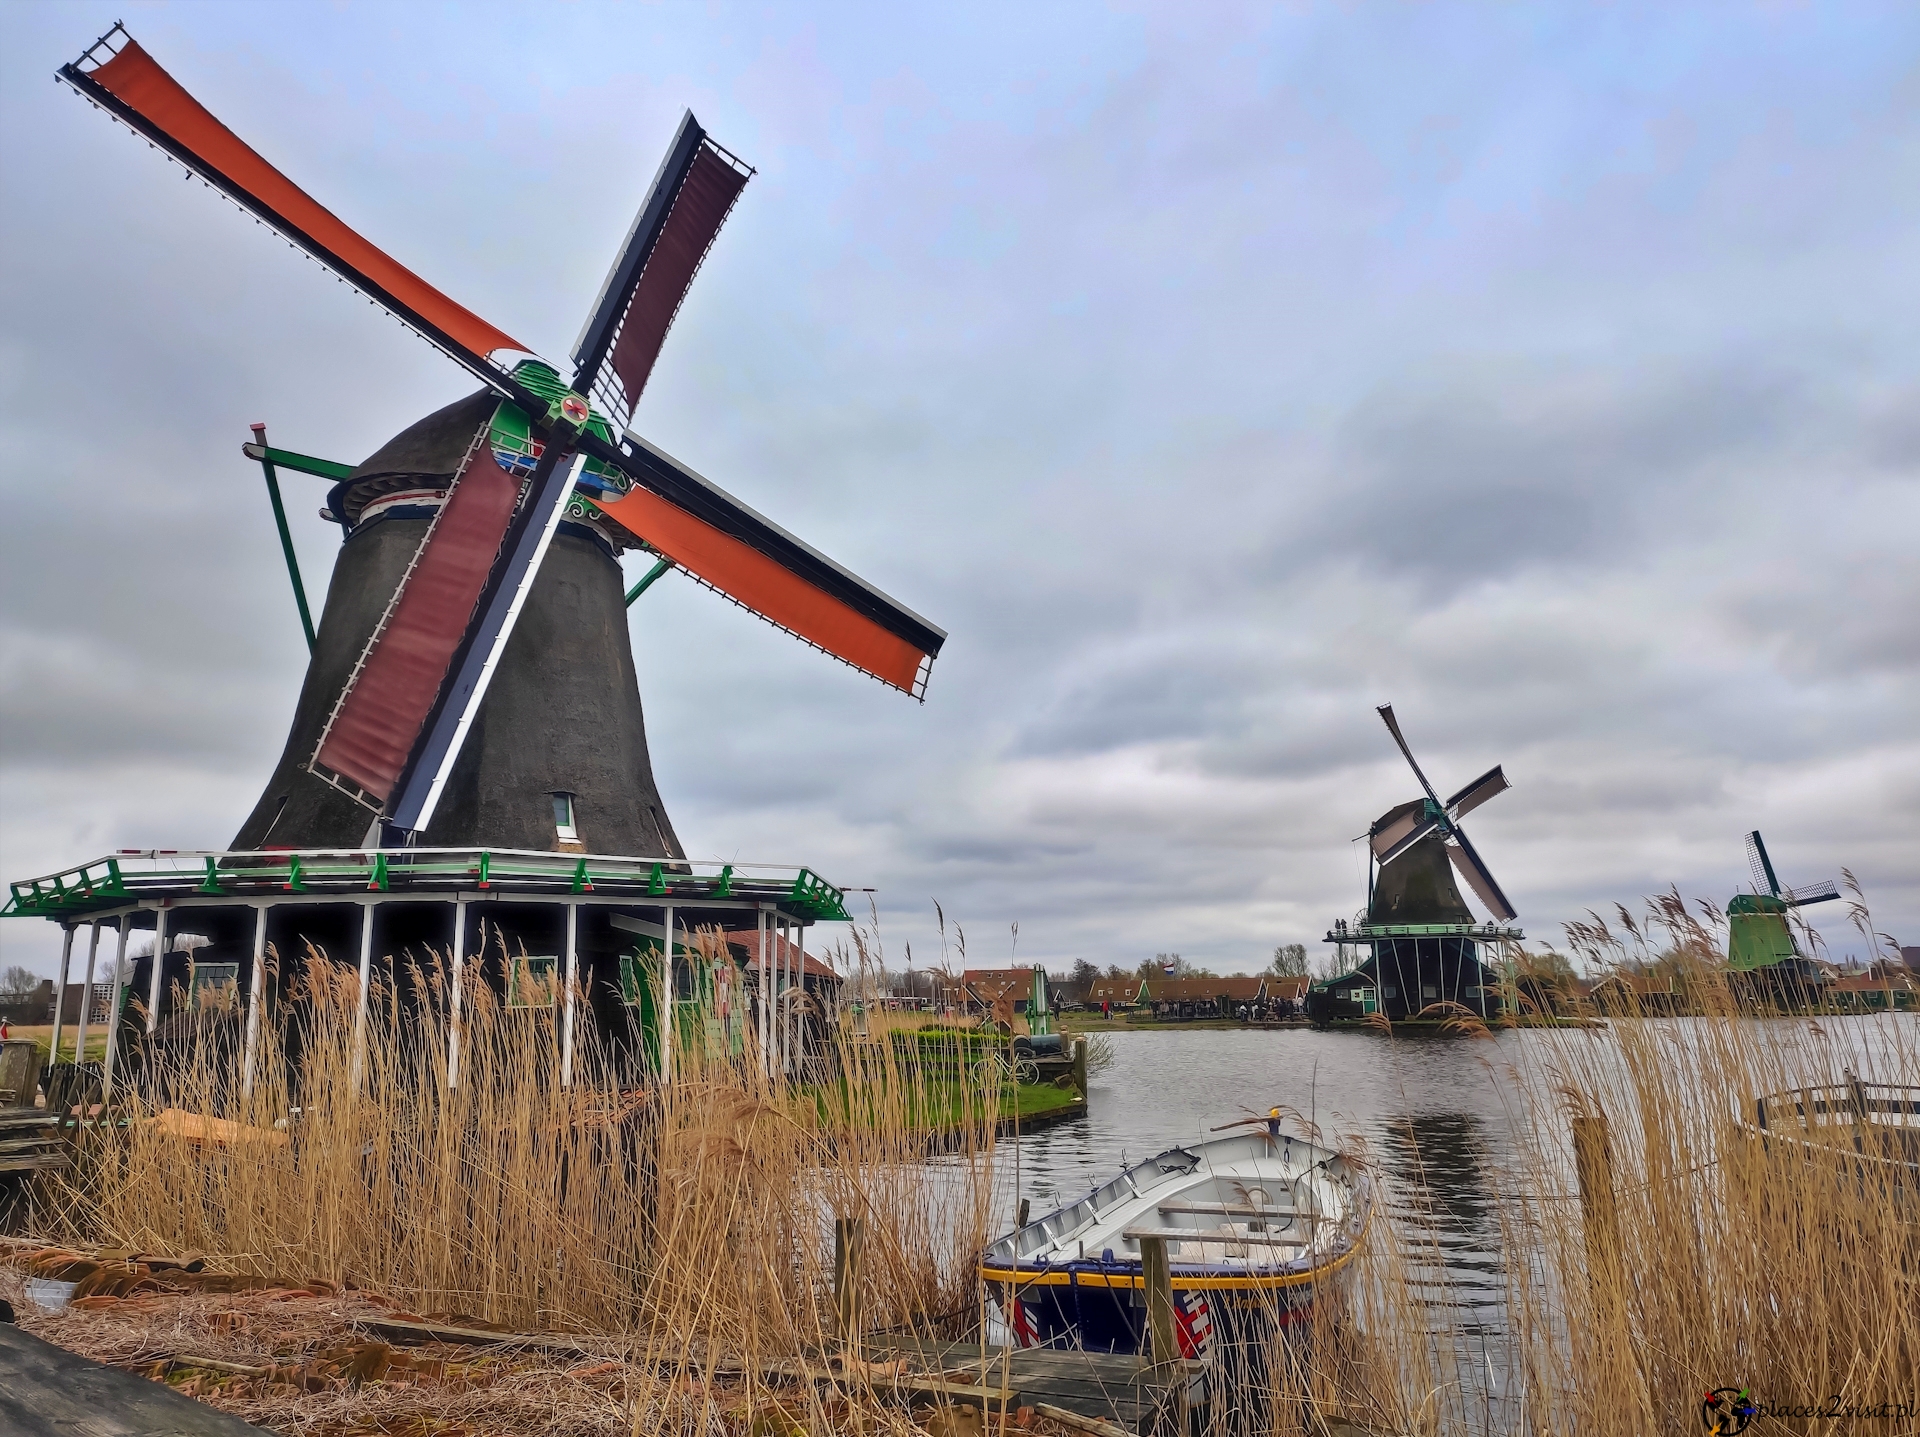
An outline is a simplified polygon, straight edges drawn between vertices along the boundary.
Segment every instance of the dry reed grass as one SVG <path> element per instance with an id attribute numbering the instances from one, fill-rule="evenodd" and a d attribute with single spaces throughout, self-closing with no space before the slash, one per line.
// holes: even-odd
<path id="1" fill-rule="evenodd" d="M 469 977 L 461 1084 L 445 1085 L 444 977 L 429 964 L 417 975 L 418 1007 L 381 988 L 356 1050 L 354 977 L 314 957 L 297 1008 L 270 1025 L 267 1053 L 296 1037 L 297 1062 L 265 1064 L 251 1097 L 234 1091 L 230 1050 L 209 1038 L 143 1075 L 136 1105 L 184 1108 L 267 1132 L 297 1104 L 288 1143 L 197 1147 L 138 1124 L 40 1218 L 48 1236 L 153 1250 L 210 1252 L 239 1271 L 308 1273 L 380 1292 L 411 1310 L 608 1336 L 618 1362 L 587 1379 L 552 1363 L 501 1369 L 486 1396 L 363 1388 L 294 1410 L 268 1391 L 214 1399 L 292 1430 L 584 1431 L 740 1434 L 906 1431 L 909 1418 L 852 1377 L 838 1394 L 774 1384 L 770 1369 L 834 1346 L 832 1218 L 856 1214 L 866 1221 L 865 1329 L 978 1335 L 984 1317 L 971 1268 L 992 1216 L 999 1094 L 961 1087 L 958 1152 L 928 1162 L 926 1082 L 887 1040 L 843 1045 L 841 1079 L 827 1096 L 761 1076 L 756 1053 L 737 1063 L 686 1050 L 670 1091 L 618 1092 L 615 1056 L 582 1028 L 572 1089 L 561 1089 L 556 1009 L 508 1009 Z M 1350 1282 L 1323 1295 L 1321 1320 L 1228 1376 L 1208 1424 L 1218 1434 L 1324 1433 L 1333 1415 L 1381 1433 L 1633 1434 L 1692 1428 L 1709 1388 L 1744 1387 L 1763 1403 L 1912 1403 L 1920 1381 L 1920 1254 L 1913 1193 L 1896 1166 L 1859 1162 L 1847 1144 L 1760 1145 L 1738 1121 L 1760 1094 L 1834 1080 L 1845 1065 L 1868 1081 L 1920 1084 L 1920 1026 L 1909 1016 L 1839 1021 L 1754 1018 L 1712 963 L 1711 934 L 1676 921 L 1671 948 L 1706 1016 L 1678 1020 L 1622 1009 L 1603 1028 L 1512 1033 L 1461 1050 L 1486 1059 L 1510 1105 L 1512 1147 L 1492 1180 L 1504 1245 L 1505 1310 L 1497 1332 L 1474 1331 L 1445 1293 L 1439 1231 L 1418 1178 L 1386 1191 Z M 1573 1120 L 1606 1143 L 1585 1148 L 1586 1203 Z M 1920 1432 L 1912 1409 L 1869 1430 Z M 423 1426 L 435 1408 L 454 1428 Z"/>

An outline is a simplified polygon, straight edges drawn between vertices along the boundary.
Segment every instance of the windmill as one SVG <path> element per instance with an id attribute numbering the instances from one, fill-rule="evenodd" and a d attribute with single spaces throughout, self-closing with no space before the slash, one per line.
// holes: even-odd
<path id="1" fill-rule="evenodd" d="M 375 956 L 423 940 L 450 954 L 455 1006 L 476 923 L 514 934 L 524 971 L 564 977 L 563 1083 L 569 1079 L 577 993 L 587 1020 L 635 1028 L 636 985 L 655 987 L 665 1015 L 681 991 L 685 927 L 758 928 L 758 994 L 797 984 L 804 958 L 805 925 L 846 919 L 842 892 L 803 867 L 689 863 L 665 816 L 651 771 L 624 607 L 660 574 L 676 569 L 817 649 L 918 700 L 945 633 L 635 433 L 632 416 L 689 286 L 753 170 L 685 114 L 568 357 L 568 375 L 406 268 L 331 213 L 216 119 L 117 24 L 57 77 L 387 311 L 479 381 L 480 391 L 421 419 L 355 466 L 273 448 L 259 425 L 244 452 L 262 464 L 280 522 L 278 469 L 333 480 L 322 516 L 341 525 L 343 542 L 317 629 L 311 626 L 283 521 L 280 526 L 311 655 L 282 760 L 228 851 L 127 851 L 11 887 L 3 915 L 51 918 L 64 928 L 63 979 L 78 929 L 91 925 L 90 956 L 113 923 L 123 958 L 131 931 L 151 928 L 154 956 L 136 976 L 151 1037 L 178 979 L 190 987 L 218 968 L 246 994 L 249 1076 L 269 950 L 358 951 L 363 1017 Z M 671 1071 L 672 1023 L 633 1038 L 661 1078 Z M 652 573 L 624 595 L 617 555 L 638 549 L 656 557 Z M 773 1032 L 760 1003 L 761 1049 L 790 1059 L 798 1039 Z M 504 994 L 525 989 L 489 965 L 488 981 Z M 123 1026 L 116 1016 L 108 1046 L 108 1086 Z M 794 954 L 781 981 L 766 954 Z M 446 1081 L 458 1078 L 457 1045 L 450 1046 Z"/>
<path id="2" fill-rule="evenodd" d="M 341 636 L 326 633 L 336 605 L 324 615 L 293 740 L 326 710 L 300 768 L 362 811 L 363 838 L 340 833 L 340 804 L 329 805 L 282 769 L 242 835 L 260 844 L 324 840 L 407 846 L 431 830 L 563 523 L 620 547 L 642 548 L 804 641 L 917 698 L 945 634 L 627 428 L 670 326 L 702 261 L 752 171 L 686 114 L 574 345 L 568 381 L 519 341 L 448 298 L 327 211 L 220 123 L 117 25 L 58 76 L 413 329 L 482 382 L 482 393 L 422 421 L 357 470 L 328 512 L 353 527 L 407 499 L 425 526 L 419 537 L 391 535 L 338 608 L 352 660 L 338 676 Z M 589 798 L 575 786 L 527 796 L 523 810 L 551 811 L 554 831 L 579 833 L 558 801 Z M 642 738 L 629 768 L 645 772 L 637 804 L 655 810 L 657 851 L 677 848 L 659 812 Z M 535 748 L 567 723 L 517 725 Z"/>
<path id="3" fill-rule="evenodd" d="M 1321 984 L 1308 1003 L 1325 1014 L 1382 1012 L 1396 1021 L 1437 1005 L 1456 1005 L 1490 1017 L 1498 1002 L 1499 976 L 1478 958 L 1479 942 L 1517 940 L 1523 935 L 1511 925 L 1517 914 L 1469 839 L 1459 820 L 1511 786 L 1498 764 L 1442 802 L 1417 762 L 1389 704 L 1377 710 L 1426 796 L 1391 808 L 1369 827 L 1369 904 L 1359 924 L 1337 923 L 1326 941 L 1371 948 L 1371 955 L 1350 972 Z M 1493 916 L 1493 924 L 1477 924 L 1454 882 L 1455 869 Z M 1360 1005 L 1355 1012 L 1335 1007 L 1338 1002 Z"/>
<path id="4" fill-rule="evenodd" d="M 1796 908 L 1839 899 L 1839 889 L 1831 879 L 1790 889 L 1781 885 L 1759 830 L 1751 831 L 1744 836 L 1754 892 L 1736 895 L 1728 904 L 1730 969 L 1740 973 L 1766 969 L 1793 988 L 1819 981 L 1819 970 L 1796 944 L 1786 915 Z"/>

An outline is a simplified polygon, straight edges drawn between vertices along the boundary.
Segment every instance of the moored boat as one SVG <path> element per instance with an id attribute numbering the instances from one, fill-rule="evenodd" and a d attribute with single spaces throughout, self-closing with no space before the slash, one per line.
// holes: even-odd
<path id="1" fill-rule="evenodd" d="M 1346 1157 L 1330 1148 L 1283 1131 L 1277 1112 L 1249 1132 L 1170 1150 L 1127 1169 L 1085 1198 L 1029 1222 L 985 1248 L 979 1271 L 1016 1343 L 1115 1352 L 1146 1351 L 1149 1344 L 1142 1242 L 1165 1241 L 1176 1333 L 1182 1357 L 1203 1358 L 1221 1341 L 1242 1341 L 1309 1319 L 1320 1296 L 1354 1256 L 1365 1236 L 1371 1205 L 1371 1182 Z"/>

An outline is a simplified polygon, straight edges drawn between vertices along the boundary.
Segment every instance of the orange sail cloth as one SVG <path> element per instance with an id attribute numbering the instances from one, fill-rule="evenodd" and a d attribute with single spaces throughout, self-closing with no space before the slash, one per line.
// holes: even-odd
<path id="1" fill-rule="evenodd" d="M 594 500 L 610 517 L 692 575 L 788 631 L 916 698 L 919 675 L 930 655 L 757 550 L 638 485 L 622 497 Z"/>
<path id="2" fill-rule="evenodd" d="M 137 43 L 130 40 L 112 59 L 81 76 L 107 92 L 278 228 L 380 301 L 481 357 L 502 350 L 533 352 L 526 346 L 467 310 L 369 243 L 250 148 L 179 85 Z"/>

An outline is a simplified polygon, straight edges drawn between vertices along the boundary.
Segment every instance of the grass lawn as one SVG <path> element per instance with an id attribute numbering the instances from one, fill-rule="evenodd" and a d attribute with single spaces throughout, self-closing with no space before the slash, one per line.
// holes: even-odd
<path id="1" fill-rule="evenodd" d="M 902 1090 L 896 1094 L 868 1094 L 852 1115 L 848 1112 L 848 1093 L 843 1085 L 813 1089 L 813 1097 L 822 1122 L 859 1122 L 866 1125 L 902 1123 L 912 1129 L 943 1130 L 959 1126 L 967 1112 L 966 1090 L 953 1083 L 936 1083 Z M 1070 1106 L 1080 1098 L 1077 1089 L 1043 1084 L 1021 1085 L 1001 1094 L 999 1118 L 1041 1116 Z M 977 1111 L 977 1096 L 972 1104 Z"/>
<path id="2" fill-rule="evenodd" d="M 34 1041 L 45 1057 L 51 1038 L 51 1024 L 33 1025 L 16 1025 L 10 1027 L 10 1039 Z M 86 1047 L 86 1058 L 90 1061 L 103 1061 L 105 1056 L 106 1028 L 101 1023 L 89 1026 Z M 61 1058 L 72 1062 L 77 1029 L 72 1022 L 62 1021 Z"/>

